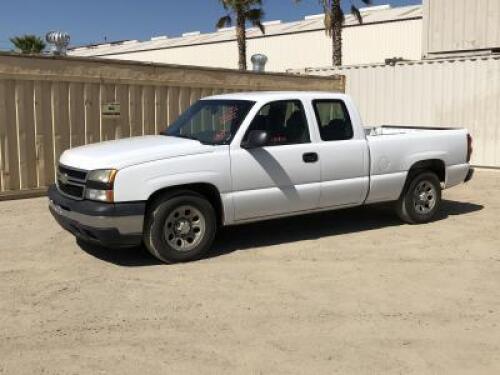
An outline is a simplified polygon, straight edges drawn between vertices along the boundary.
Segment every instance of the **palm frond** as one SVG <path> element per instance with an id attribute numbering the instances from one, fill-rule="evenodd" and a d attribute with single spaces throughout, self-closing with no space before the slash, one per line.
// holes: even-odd
<path id="1" fill-rule="evenodd" d="M 356 18 L 359 24 L 363 24 L 363 18 L 361 13 L 351 0 L 351 12 Z M 372 5 L 374 1 L 370 0 L 362 0 L 360 1 L 366 5 Z"/>
<path id="2" fill-rule="evenodd" d="M 216 28 L 219 29 L 223 28 L 227 26 L 231 26 L 232 24 L 232 19 L 230 15 L 226 15 L 226 16 L 221 17 L 216 24 Z"/>
<path id="3" fill-rule="evenodd" d="M 13 44 L 17 51 L 26 54 L 38 54 L 42 52 L 46 47 L 46 43 L 39 37 L 35 35 L 25 35 L 23 36 L 19 36 L 10 38 L 11 43 Z"/>
<path id="4" fill-rule="evenodd" d="M 351 7 L 351 13 L 355 16 L 358 21 L 359 24 L 363 24 L 363 18 L 361 14 L 361 13 L 358 8 L 353 5 Z"/>
<path id="5" fill-rule="evenodd" d="M 225 10 L 228 10 L 229 2 L 230 1 L 224 0 L 219 0 L 220 4 L 221 3 Z"/>
<path id="6" fill-rule="evenodd" d="M 265 14 L 263 10 L 260 8 L 252 8 L 254 9 L 249 9 L 245 14 L 245 19 L 249 21 L 252 25 L 258 27 L 263 34 L 265 34 L 265 28 L 262 22 L 263 19 Z"/>
<path id="7" fill-rule="evenodd" d="M 265 34 L 265 29 L 262 23 L 264 16 L 264 12 L 262 8 L 264 1 L 262 0 L 219 0 L 226 11 L 227 15 L 220 18 L 216 25 L 217 28 L 221 28 L 232 24 L 233 18 L 236 22 L 236 34 L 238 45 L 239 62 L 238 63 L 240 70 L 247 70 L 246 53 L 246 24 L 249 23 L 257 27 Z"/>

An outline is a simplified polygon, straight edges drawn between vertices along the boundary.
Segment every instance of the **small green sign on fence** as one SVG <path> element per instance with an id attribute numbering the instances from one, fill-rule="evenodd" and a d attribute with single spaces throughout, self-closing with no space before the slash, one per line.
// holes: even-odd
<path id="1" fill-rule="evenodd" d="M 121 113 L 121 110 L 120 103 L 105 103 L 107 104 L 102 104 L 101 109 L 101 113 L 104 119 L 105 118 L 116 118 L 120 117 Z"/>

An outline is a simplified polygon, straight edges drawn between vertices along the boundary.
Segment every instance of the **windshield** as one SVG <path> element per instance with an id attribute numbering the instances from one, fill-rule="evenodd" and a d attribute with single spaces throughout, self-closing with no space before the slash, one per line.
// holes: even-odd
<path id="1" fill-rule="evenodd" d="M 236 100 L 200 100 L 192 106 L 184 113 L 169 127 L 162 134 L 170 136 L 193 139 L 206 144 L 218 145 L 230 143 L 240 126 L 246 116 L 255 103 L 254 101 Z"/>

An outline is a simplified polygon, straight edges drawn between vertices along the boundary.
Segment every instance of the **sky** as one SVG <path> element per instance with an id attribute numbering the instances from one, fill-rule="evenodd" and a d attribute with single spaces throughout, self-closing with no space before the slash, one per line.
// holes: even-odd
<path id="1" fill-rule="evenodd" d="M 66 31 L 71 35 L 71 46 L 118 40 L 131 39 L 147 40 L 153 36 L 166 35 L 173 37 L 189 31 L 211 32 L 215 30 L 214 24 L 225 13 L 218 0 L 110 0 L 0 0 L 0 49 L 12 49 L 9 37 L 26 34 L 35 34 L 43 37 L 49 30 Z M 317 0 L 302 0 L 300 4 L 294 4 L 293 0 L 264 0 L 264 8 L 266 12 L 266 20 L 277 20 L 288 21 L 300 19 L 306 15 L 322 13 Z M 421 0 L 374 0 L 375 5 L 389 4 L 396 6 L 421 3 Z M 359 0 L 351 0 L 359 5 L 363 4 Z M 350 8 L 350 1 L 344 0 L 345 4 Z"/>

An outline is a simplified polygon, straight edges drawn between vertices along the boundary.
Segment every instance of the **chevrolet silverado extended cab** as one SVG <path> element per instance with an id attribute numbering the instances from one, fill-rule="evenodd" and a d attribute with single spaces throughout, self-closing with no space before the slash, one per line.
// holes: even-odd
<path id="1" fill-rule="evenodd" d="M 154 256 L 165 262 L 179 262 L 199 258 L 210 248 L 219 227 L 327 210 L 337 209 L 381 202 L 394 202 L 398 214 L 405 222 L 414 224 L 430 222 L 441 205 L 441 190 L 468 181 L 474 172 L 469 163 L 472 151 L 471 138 L 465 129 L 390 127 L 364 128 L 356 106 L 348 96 L 334 93 L 258 92 L 220 95 L 202 99 L 193 105 L 160 135 L 130 138 L 79 147 L 64 152 L 59 161 L 56 184 L 49 189 L 49 204 L 51 212 L 61 226 L 83 240 L 97 242 L 108 247 L 131 246 L 143 243 Z"/>

